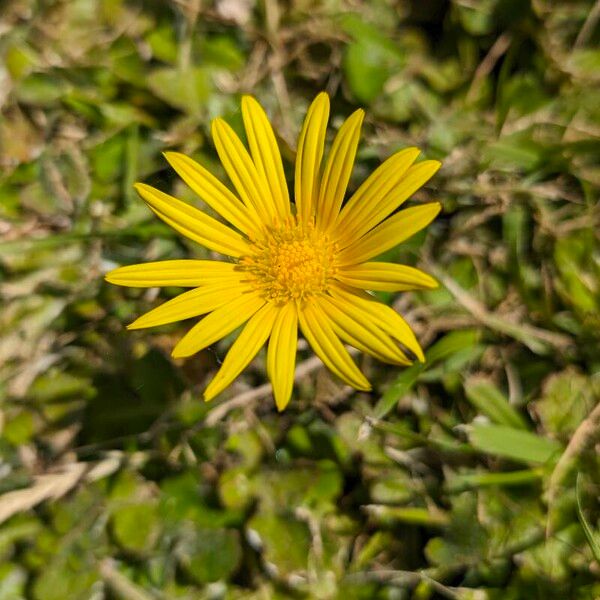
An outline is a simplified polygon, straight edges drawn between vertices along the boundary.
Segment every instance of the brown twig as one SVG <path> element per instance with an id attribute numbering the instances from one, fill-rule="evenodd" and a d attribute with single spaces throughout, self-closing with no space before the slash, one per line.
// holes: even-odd
<path id="1" fill-rule="evenodd" d="M 118 469 L 121 463 L 120 457 L 110 456 L 99 463 L 72 462 L 61 466 L 59 470 L 42 474 L 35 477 L 31 486 L 21 489 L 11 491 L 0 495 L 0 524 L 15 514 L 29 510 L 46 500 L 57 500 L 69 492 L 83 479 L 87 481 L 94 481 L 109 475 Z"/>
<path id="2" fill-rule="evenodd" d="M 512 41 L 512 37 L 509 32 L 504 32 L 499 36 L 477 68 L 474 75 L 466 97 L 467 101 L 472 101 L 479 87 L 480 83 L 485 77 L 491 73 L 500 57 L 508 50 Z"/>
<path id="3" fill-rule="evenodd" d="M 588 416 L 583 420 L 574 433 L 561 457 L 555 467 L 549 480 L 548 491 L 548 519 L 546 529 L 546 533 L 547 537 L 553 533 L 554 527 L 554 523 L 552 518 L 552 508 L 559 488 L 577 464 L 577 459 L 587 450 L 592 447 L 600 441 L 600 403 L 598 403 Z"/>
<path id="4" fill-rule="evenodd" d="M 215 407 L 200 425 L 213 426 L 221 420 L 232 410 L 246 406 L 251 403 L 266 397 L 272 394 L 272 386 L 269 382 L 242 393 L 227 401 Z M 296 382 L 323 366 L 323 364 L 318 357 L 314 356 L 298 364 L 296 369 L 294 378 Z M 347 350 L 352 355 L 356 355 L 358 350 L 348 347 Z"/>
<path id="5" fill-rule="evenodd" d="M 600 18 L 600 0 L 597 0 L 587 17 L 574 43 L 574 49 L 578 49 L 586 44 L 593 32 Z"/>
<path id="6" fill-rule="evenodd" d="M 540 353 L 550 346 L 563 351 L 572 345 L 572 339 L 567 335 L 539 328 L 528 324 L 511 322 L 499 315 L 489 312 L 487 308 L 454 281 L 435 266 L 429 265 L 429 269 L 443 284 L 463 307 L 479 322 L 491 329 L 514 338 L 530 348 L 533 352 Z"/>
<path id="7" fill-rule="evenodd" d="M 272 386 L 269 382 L 262 385 L 242 393 L 227 401 L 215 407 L 208 415 L 202 424 L 208 426 L 213 426 L 221 420 L 232 410 L 239 408 L 266 397 L 272 394 Z M 295 373 L 295 381 L 300 380 L 323 365 L 319 358 L 315 356 L 308 359 L 299 364 Z"/>
<path id="8" fill-rule="evenodd" d="M 143 589 L 133 582 L 116 568 L 116 561 L 110 558 L 105 558 L 98 565 L 98 570 L 102 578 L 117 597 L 126 600 L 155 600 L 156 596 L 146 593 Z"/>

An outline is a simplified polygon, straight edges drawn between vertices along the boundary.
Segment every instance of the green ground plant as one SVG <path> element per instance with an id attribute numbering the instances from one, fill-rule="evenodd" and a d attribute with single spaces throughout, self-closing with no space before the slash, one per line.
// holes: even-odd
<path id="1" fill-rule="evenodd" d="M 600 4 L 591 0 L 377 1 L 260 0 L 4 0 L 0 10 L 0 600 L 263 598 L 590 600 L 600 599 L 600 204 Z M 423 267 L 443 284 L 436 291 L 378 295 L 403 312 L 426 350 L 427 362 L 403 369 L 359 359 L 375 390 L 368 394 L 353 391 L 331 377 L 301 344 L 295 394 L 284 414 L 275 412 L 262 354 L 219 400 L 205 405 L 200 394 L 233 340 L 231 336 L 191 359 L 175 361 L 168 355 L 185 328 L 180 324 L 127 333 L 125 324 L 180 290 L 121 289 L 103 282 L 103 273 L 123 264 L 208 255 L 155 219 L 132 189 L 135 181 L 145 181 L 201 206 L 160 155 L 166 149 L 187 153 L 224 177 L 209 135 L 211 119 L 220 115 L 241 132 L 240 95 L 251 92 L 270 112 L 288 168 L 293 163 L 296 136 L 308 104 L 320 89 L 330 93 L 335 127 L 359 105 L 367 114 L 351 185 L 352 189 L 386 157 L 402 147 L 417 146 L 444 166 L 415 198 L 442 201 L 444 211 L 427 230 L 386 255 L 385 259 Z"/>

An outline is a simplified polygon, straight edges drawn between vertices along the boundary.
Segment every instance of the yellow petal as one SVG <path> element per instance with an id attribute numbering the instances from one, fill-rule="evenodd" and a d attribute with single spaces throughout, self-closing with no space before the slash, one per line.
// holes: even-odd
<path id="1" fill-rule="evenodd" d="M 329 113 L 329 97 L 325 92 L 321 92 L 312 103 L 308 111 L 299 137 L 295 167 L 295 200 L 298 214 L 303 222 L 307 223 L 314 217 L 315 203 L 319 189 L 320 169 L 324 148 L 325 137 Z"/>
<path id="2" fill-rule="evenodd" d="M 242 236 L 223 224 L 205 214 L 201 211 L 165 193 L 145 184 L 137 183 L 135 189 L 156 215 L 175 230 L 192 240 L 208 248 L 230 256 L 237 257 L 249 253 L 249 244 Z"/>
<path id="3" fill-rule="evenodd" d="M 255 213 L 262 224 L 269 225 L 274 222 L 276 214 L 273 202 L 270 196 L 270 190 L 263 179 L 259 174 L 248 152 L 232 128 L 223 119 L 217 118 L 212 122 L 212 136 L 221 161 L 240 197 L 248 209 Z"/>
<path id="4" fill-rule="evenodd" d="M 398 152 L 387 159 L 368 177 L 343 207 L 336 221 L 336 230 L 341 241 L 354 239 L 354 232 L 361 224 L 363 215 L 396 187 L 405 175 L 407 171 L 420 153 L 419 149 L 412 147 Z"/>
<path id="5" fill-rule="evenodd" d="M 362 313 L 362 320 L 369 319 L 377 326 L 399 342 L 409 350 L 422 362 L 425 361 L 423 352 L 414 334 L 404 319 L 395 311 L 390 307 L 378 301 L 366 294 L 359 295 L 356 293 L 345 290 L 338 286 L 333 286 L 331 289 L 332 296 L 341 300 L 346 303 L 355 307 L 359 314 Z"/>
<path id="6" fill-rule="evenodd" d="M 334 224 L 337 217 L 344 198 L 353 167 L 359 140 L 361 127 L 364 117 L 364 111 L 359 109 L 348 118 L 340 128 L 333 142 L 323 174 L 320 189 L 318 206 L 316 212 L 316 223 L 323 229 L 327 229 Z"/>
<path id="7" fill-rule="evenodd" d="M 398 245 L 428 225 L 437 215 L 441 209 L 441 205 L 435 202 L 416 206 L 403 210 L 394 215 L 340 252 L 338 258 L 338 265 L 346 265 L 362 263 Z"/>
<path id="8" fill-rule="evenodd" d="M 238 229 L 248 235 L 256 229 L 256 225 L 246 207 L 237 199 L 233 193 L 206 169 L 189 157 L 183 154 L 175 152 L 165 152 L 164 156 L 173 168 L 189 187 L 213 209 Z"/>
<path id="9" fill-rule="evenodd" d="M 133 287 L 159 287 L 163 286 L 196 287 L 222 281 L 239 280 L 239 275 L 236 270 L 237 264 L 218 261 L 198 260 L 164 260 L 166 261 L 153 262 L 124 266 L 113 270 L 105 275 L 105 279 L 112 284 Z"/>
<path id="10" fill-rule="evenodd" d="M 300 326 L 305 337 L 317 355 L 330 370 L 341 379 L 353 387 L 360 390 L 369 391 L 371 386 L 366 377 L 362 374 L 333 330 L 328 318 L 320 307 L 313 301 L 308 300 L 299 311 L 299 318 Z"/>
<path id="11" fill-rule="evenodd" d="M 394 292 L 418 289 L 431 289 L 438 286 L 437 281 L 429 275 L 413 267 L 391 263 L 379 262 L 367 262 L 355 265 L 343 267 L 336 272 L 336 279 L 342 283 L 365 290 Z"/>
<path id="12" fill-rule="evenodd" d="M 372 200 L 369 204 L 361 203 L 350 216 L 352 222 L 342 225 L 344 238 L 339 245 L 344 246 L 344 239 L 349 242 L 362 236 L 391 214 L 416 191 L 423 186 L 425 182 L 429 180 L 441 166 L 440 161 L 428 160 L 411 167 L 393 189 L 386 194 Z"/>
<path id="13" fill-rule="evenodd" d="M 342 340 L 360 350 L 384 362 L 406 365 L 410 366 L 411 362 L 386 333 L 368 319 L 364 319 L 362 312 L 353 305 L 336 298 L 321 297 L 317 299 L 319 305 L 329 318 L 335 331 Z"/>
<path id="14" fill-rule="evenodd" d="M 228 302 L 208 315 L 192 328 L 178 343 L 172 352 L 172 356 L 176 358 L 190 356 L 209 346 L 218 340 L 227 335 L 244 323 L 265 304 L 264 298 L 257 292 L 250 292 L 242 295 Z"/>
<path id="15" fill-rule="evenodd" d="M 235 285 L 230 282 L 220 282 L 197 288 L 181 294 L 143 315 L 137 319 L 126 328 L 130 329 L 138 329 L 162 325 L 194 317 L 211 312 L 243 294 L 248 288 L 238 281 Z"/>
<path id="16" fill-rule="evenodd" d="M 288 189 L 280 153 L 272 127 L 265 112 L 258 102 L 252 96 L 243 96 L 242 101 L 242 114 L 249 146 L 256 168 L 270 191 L 270 197 L 274 203 L 276 212 L 282 220 L 290 214 L 290 203 Z"/>
<path id="17" fill-rule="evenodd" d="M 280 412 L 287 406 L 292 393 L 295 369 L 297 343 L 298 321 L 297 308 L 292 302 L 280 308 L 272 330 L 267 355 L 267 373 L 272 383 L 274 396 L 277 408 Z"/>
<path id="18" fill-rule="evenodd" d="M 205 401 L 209 401 L 224 390 L 245 368 L 256 355 L 269 336 L 273 327 L 274 322 L 279 310 L 274 304 L 270 303 L 264 306 L 250 318 L 238 337 L 229 350 L 221 367 L 204 392 Z"/>

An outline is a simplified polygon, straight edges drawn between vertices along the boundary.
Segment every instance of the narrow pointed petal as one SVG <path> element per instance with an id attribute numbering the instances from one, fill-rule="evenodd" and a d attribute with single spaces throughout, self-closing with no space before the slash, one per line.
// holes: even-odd
<path id="1" fill-rule="evenodd" d="M 251 155 L 257 170 L 264 180 L 265 186 L 269 188 L 276 212 L 280 219 L 285 219 L 290 213 L 290 203 L 288 189 L 280 153 L 272 127 L 265 112 L 258 102 L 252 96 L 243 96 L 242 101 L 242 114 Z"/>
<path id="2" fill-rule="evenodd" d="M 188 156 L 175 152 L 165 152 L 164 156 L 172 167 L 191 189 L 214 210 L 242 232 L 249 236 L 256 229 L 256 225 L 247 209 L 237 197 L 224 185 L 206 169 Z"/>
<path id="3" fill-rule="evenodd" d="M 197 287 L 223 281 L 239 281 L 239 275 L 236 271 L 237 265 L 233 263 L 228 263 L 219 261 L 197 260 L 166 260 L 154 262 L 124 266 L 113 270 L 105 275 L 105 280 L 112 284 L 133 287 L 162 287 L 166 286 L 189 287 Z"/>
<path id="4" fill-rule="evenodd" d="M 266 226 L 274 222 L 276 213 L 273 201 L 270 197 L 270 190 L 259 173 L 247 150 L 231 127 L 223 119 L 217 118 L 212 122 L 212 134 L 214 143 L 222 163 L 245 206 L 257 215 L 260 222 Z"/>
<path id="5" fill-rule="evenodd" d="M 425 361 L 423 352 L 414 334 L 409 326 L 403 318 L 395 311 L 390 307 L 372 298 L 367 294 L 360 295 L 356 293 L 342 289 L 341 287 L 335 286 L 331 289 L 332 296 L 350 305 L 354 306 L 358 314 L 362 314 L 363 320 L 367 319 L 371 320 L 374 324 L 399 342 L 409 350 L 422 362 Z"/>
<path id="6" fill-rule="evenodd" d="M 342 340 L 360 350 L 382 361 L 395 364 L 409 365 L 412 363 L 389 336 L 369 319 L 365 319 L 362 313 L 354 305 L 335 298 L 321 297 L 317 302 L 330 320 L 334 330 Z"/>
<path id="7" fill-rule="evenodd" d="M 332 328 L 328 318 L 320 307 L 314 301 L 307 301 L 299 312 L 299 318 L 300 326 L 305 337 L 317 355 L 330 370 L 341 379 L 356 389 L 367 391 L 371 390 L 371 385 L 356 365 Z"/>
<path id="8" fill-rule="evenodd" d="M 366 290 L 395 292 L 419 289 L 432 289 L 437 287 L 438 283 L 434 278 L 418 269 L 404 265 L 382 262 L 367 262 L 359 264 L 343 267 L 336 272 L 336 279 L 346 285 Z"/>
<path id="9" fill-rule="evenodd" d="M 192 328 L 178 343 L 172 351 L 172 356 L 177 358 L 190 356 L 211 345 L 243 324 L 265 304 L 263 297 L 258 292 L 250 292 L 242 295 L 221 306 L 212 312 Z"/>
<path id="10" fill-rule="evenodd" d="M 248 288 L 238 281 L 234 283 L 228 282 L 221 282 L 199 287 L 181 294 L 143 315 L 137 319 L 126 328 L 130 329 L 139 329 L 158 326 L 206 314 L 241 296 Z"/>
<path id="11" fill-rule="evenodd" d="M 242 236 L 223 224 L 205 214 L 201 211 L 167 194 L 145 184 L 137 183 L 135 189 L 156 215 L 160 217 L 164 222 L 183 235 L 196 242 L 208 248 L 229 256 L 237 257 L 249 253 L 249 244 Z"/>
<path id="12" fill-rule="evenodd" d="M 428 160 L 420 163 L 409 168 L 402 178 L 398 181 L 397 175 L 390 178 L 399 182 L 388 192 L 376 198 L 371 198 L 370 203 L 362 202 L 348 215 L 348 221 L 342 227 L 342 235 L 341 246 L 364 235 L 391 214 L 428 181 L 437 171 L 441 165 L 440 161 Z"/>
<path id="13" fill-rule="evenodd" d="M 278 410 L 282 411 L 288 404 L 292 393 L 295 369 L 298 329 L 298 316 L 295 304 L 289 303 L 281 308 L 274 323 L 268 348 L 267 357 L 267 373 L 272 384 L 274 397 Z"/>
<path id="14" fill-rule="evenodd" d="M 356 229 L 361 225 L 361 216 L 393 190 L 397 186 L 420 153 L 419 149 L 412 147 L 398 152 L 387 159 L 366 179 L 343 207 L 336 221 L 336 231 L 340 241 L 352 240 Z"/>
<path id="15" fill-rule="evenodd" d="M 274 304 L 270 303 L 264 306 L 250 318 L 238 337 L 229 350 L 221 367 L 204 392 L 205 401 L 209 401 L 223 391 L 241 373 L 257 354 L 269 337 L 279 310 Z"/>
<path id="16" fill-rule="evenodd" d="M 295 200 L 297 208 L 297 213 L 304 222 L 308 223 L 314 216 L 315 208 L 315 201 L 318 196 L 319 187 L 321 162 L 323 154 L 326 130 L 329 114 L 329 96 L 322 91 L 312 103 L 308 111 L 299 137 L 295 167 Z"/>
<path id="17" fill-rule="evenodd" d="M 348 265 L 362 263 L 398 245 L 428 225 L 437 215 L 441 209 L 440 203 L 435 202 L 416 206 L 403 210 L 394 215 L 340 252 L 338 260 L 338 265 Z"/>
<path id="18" fill-rule="evenodd" d="M 344 123 L 339 130 L 333 142 L 325 167 L 320 187 L 318 206 L 316 213 L 316 221 L 318 226 L 325 230 L 330 228 L 335 222 L 344 198 L 353 167 L 360 136 L 361 127 L 364 117 L 364 111 L 358 109 Z"/>

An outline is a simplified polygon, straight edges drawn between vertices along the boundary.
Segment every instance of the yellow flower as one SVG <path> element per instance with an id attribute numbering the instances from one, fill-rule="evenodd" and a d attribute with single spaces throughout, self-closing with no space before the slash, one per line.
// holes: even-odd
<path id="1" fill-rule="evenodd" d="M 226 122 L 217 118 L 211 125 L 216 150 L 236 190 L 237 196 L 204 168 L 185 155 L 168 151 L 164 156 L 184 181 L 211 207 L 234 227 L 229 227 L 188 204 L 147 185 L 138 183 L 135 188 L 156 215 L 184 236 L 233 260 L 173 260 L 122 267 L 110 272 L 105 279 L 114 284 L 139 287 L 176 286 L 193 288 L 136 319 L 128 329 L 156 326 L 205 315 L 176 345 L 172 353 L 173 357 L 190 357 L 245 324 L 205 392 L 205 400 L 213 399 L 239 375 L 268 340 L 267 369 L 278 410 L 283 410 L 289 401 L 293 388 L 298 328 L 326 366 L 341 379 L 358 390 L 370 390 L 370 384 L 346 350 L 344 342 L 387 363 L 409 365 L 413 355 L 423 362 L 423 353 L 410 327 L 393 309 L 375 299 L 364 290 L 392 292 L 437 287 L 434 278 L 412 267 L 370 260 L 392 248 L 429 224 L 440 211 L 439 203 L 423 204 L 394 212 L 439 169 L 440 163 L 430 160 L 413 164 L 420 151 L 414 148 L 404 149 L 383 162 L 342 207 L 355 157 L 364 111 L 356 110 L 339 129 L 322 169 L 329 104 L 328 95 L 321 92 L 310 106 L 299 137 L 295 169 L 295 207 L 291 204 L 281 159 L 274 134 L 263 108 L 249 95 L 242 99 L 242 112 L 249 152 Z"/>

